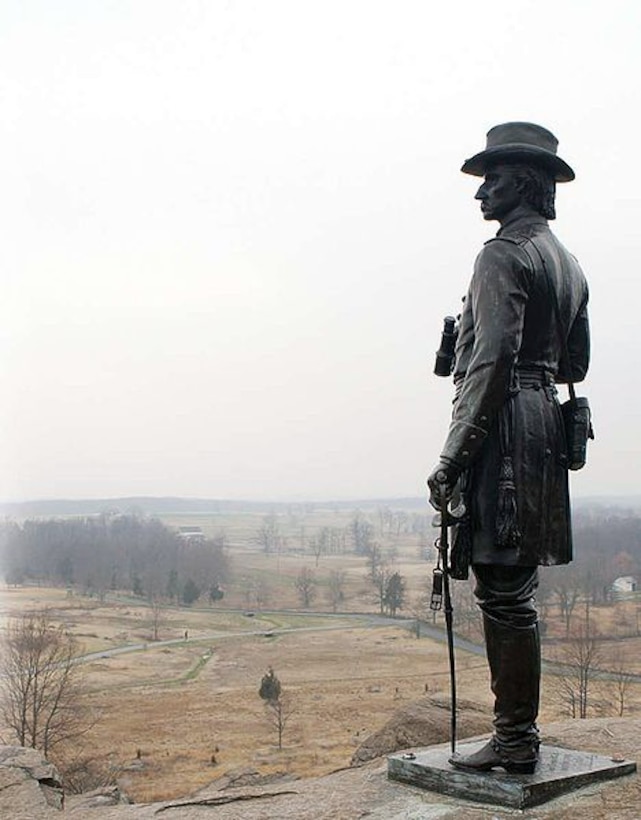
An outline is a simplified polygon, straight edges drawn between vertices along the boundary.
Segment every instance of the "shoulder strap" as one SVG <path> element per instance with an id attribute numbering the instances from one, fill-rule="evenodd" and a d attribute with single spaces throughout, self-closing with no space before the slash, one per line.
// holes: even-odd
<path id="1" fill-rule="evenodd" d="M 562 325 L 557 295 L 550 276 L 544 257 L 536 243 L 529 237 L 525 237 L 526 241 L 530 243 L 535 249 L 541 262 L 545 279 L 554 310 L 561 342 L 561 363 L 564 364 L 568 375 L 568 388 L 571 400 L 575 399 L 575 391 L 571 373 L 571 366 L 567 344 L 567 340 Z M 524 252 L 529 253 L 524 245 L 522 245 Z"/>
<path id="2" fill-rule="evenodd" d="M 518 246 L 522 246 L 525 239 L 519 235 L 517 236 L 512 235 L 508 236 L 496 236 L 492 237 L 484 242 L 485 246 L 495 242 L 506 242 Z"/>

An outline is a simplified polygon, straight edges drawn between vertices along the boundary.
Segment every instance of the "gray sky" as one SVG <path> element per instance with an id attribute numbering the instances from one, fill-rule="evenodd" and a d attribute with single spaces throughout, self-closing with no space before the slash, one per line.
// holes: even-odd
<path id="1" fill-rule="evenodd" d="M 594 363 L 584 389 L 591 399 L 597 435 L 587 469 L 571 478 L 575 494 L 638 493 L 641 488 L 640 388 L 635 375 L 641 363 L 637 324 L 631 308 L 639 296 L 641 200 L 638 169 L 641 3 L 543 0 L 431 3 L 424 0 L 55 0 L 6 0 L 0 7 L 0 210 L 2 397 L 0 414 L 3 463 L 0 499 L 144 494 L 267 499 L 420 495 L 446 432 L 452 385 L 431 375 L 443 315 L 457 311 L 478 249 L 498 225 L 483 222 L 473 198 L 478 182 L 458 172 L 463 160 L 484 147 L 487 128 L 507 120 L 532 120 L 551 128 L 560 140 L 559 153 L 577 170 L 577 182 L 558 187 L 556 233 L 579 258 L 590 281 Z"/>

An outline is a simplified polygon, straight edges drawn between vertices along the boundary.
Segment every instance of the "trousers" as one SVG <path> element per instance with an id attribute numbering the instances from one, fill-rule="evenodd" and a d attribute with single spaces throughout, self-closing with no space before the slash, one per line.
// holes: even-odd
<path id="1" fill-rule="evenodd" d="M 476 581 L 475 596 L 482 612 L 487 656 L 491 681 L 491 689 L 495 697 L 494 714 L 494 739 L 501 750 L 507 753 L 529 749 L 536 753 L 539 745 L 537 722 L 539 705 L 541 664 L 539 631 L 535 595 L 538 584 L 538 567 L 533 567 L 474 564 L 473 569 Z"/>

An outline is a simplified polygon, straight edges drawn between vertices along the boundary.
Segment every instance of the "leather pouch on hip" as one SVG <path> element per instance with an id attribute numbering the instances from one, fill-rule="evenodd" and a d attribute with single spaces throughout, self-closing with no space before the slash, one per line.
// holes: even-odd
<path id="1" fill-rule="evenodd" d="M 561 408 L 565 431 L 567 451 L 567 466 L 569 470 L 577 471 L 584 467 L 587 459 L 587 439 L 595 439 L 591 419 L 591 414 L 588 399 L 584 397 L 574 397 L 562 404 Z"/>

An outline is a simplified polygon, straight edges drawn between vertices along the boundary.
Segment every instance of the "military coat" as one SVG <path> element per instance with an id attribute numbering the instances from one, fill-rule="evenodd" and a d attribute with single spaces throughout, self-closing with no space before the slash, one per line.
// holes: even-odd
<path id="1" fill-rule="evenodd" d="M 572 560 L 572 547 L 565 438 L 556 383 L 582 380 L 587 372 L 590 353 L 587 282 L 577 261 L 556 238 L 543 217 L 528 216 L 504 224 L 495 238 L 486 243 L 478 256 L 460 319 L 454 373 L 456 395 L 451 422 L 441 460 L 462 472 L 466 488 L 472 563 L 515 565 L 562 564 Z M 510 546 L 497 545 L 497 512 L 502 467 L 506 454 L 512 460 L 518 537 Z M 566 337 L 569 361 L 563 361 L 561 333 Z M 551 287 L 558 301 L 561 328 L 557 320 Z"/>

